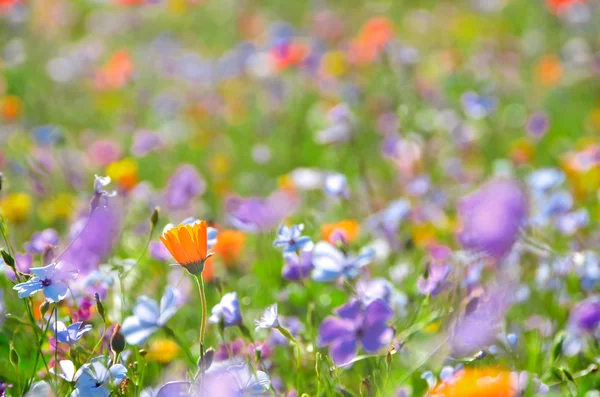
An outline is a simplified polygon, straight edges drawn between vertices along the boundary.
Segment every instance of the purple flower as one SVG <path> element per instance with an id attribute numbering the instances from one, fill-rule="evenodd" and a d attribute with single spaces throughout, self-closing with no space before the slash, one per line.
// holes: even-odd
<path id="1" fill-rule="evenodd" d="M 169 252 L 167 248 L 160 242 L 156 241 L 152 241 L 149 246 L 149 251 L 151 256 L 155 259 L 159 261 L 169 261 L 173 260 L 172 256 Z"/>
<path id="2" fill-rule="evenodd" d="M 289 254 L 284 256 L 285 265 L 282 270 L 282 276 L 285 280 L 292 281 L 300 281 L 308 277 L 308 276 L 314 267 L 312 261 L 312 252 L 308 251 L 302 251 L 299 255 L 295 253 Z"/>
<path id="3" fill-rule="evenodd" d="M 431 261 L 424 275 L 421 275 L 417 283 L 417 287 L 422 294 L 435 296 L 449 286 L 449 283 L 446 279 L 450 273 L 451 269 L 448 262 L 451 255 L 451 251 L 448 247 L 442 246 L 435 246 L 430 249 L 430 255 Z"/>
<path id="4" fill-rule="evenodd" d="M 318 282 L 332 282 L 342 277 L 349 279 L 355 279 L 360 273 L 361 269 L 371 263 L 375 256 L 375 252 L 373 248 L 367 247 L 363 248 L 357 256 L 349 255 L 325 241 L 320 241 L 314 248 L 312 261 L 314 268 L 311 273 L 312 279 Z"/>
<path id="5" fill-rule="evenodd" d="M 472 293 L 465 306 L 465 310 L 463 316 L 457 320 L 450 339 L 453 353 L 458 356 L 464 356 L 472 354 L 486 348 L 495 342 L 498 334 L 502 329 L 503 322 L 507 311 L 509 307 L 508 292 L 505 288 L 497 287 L 493 287 L 482 293 L 481 290 Z"/>
<path id="6" fill-rule="evenodd" d="M 283 248 L 284 255 L 304 250 L 311 250 L 313 246 L 313 243 L 310 237 L 301 235 L 304 228 L 303 224 L 288 227 L 284 225 L 280 226 L 277 237 L 273 243 L 273 246 Z"/>
<path id="7" fill-rule="evenodd" d="M 573 326 L 578 330 L 587 333 L 593 334 L 600 323 L 600 296 L 594 295 L 580 302 L 571 310 L 569 322 Z"/>
<path id="8" fill-rule="evenodd" d="M 273 193 L 266 198 L 260 198 L 256 197 L 248 198 L 244 198 L 236 196 L 231 196 L 226 199 L 225 206 L 229 223 L 240 230 L 253 233 L 267 231 L 272 229 L 278 225 L 282 220 L 291 214 L 297 209 L 299 202 L 294 193 L 289 191 L 280 190 Z"/>
<path id="9" fill-rule="evenodd" d="M 62 255 L 62 259 L 70 269 L 78 269 L 81 273 L 86 274 L 96 269 L 112 252 L 119 238 L 120 226 L 120 214 L 114 201 L 103 207 L 98 207 L 87 217 L 83 217 L 73 223 L 70 233 L 72 241 L 67 249 Z"/>
<path id="10" fill-rule="evenodd" d="M 2 397 L 6 396 L 6 393 L 7 389 L 12 387 L 12 385 L 7 384 L 0 380 L 0 397 Z"/>
<path id="11" fill-rule="evenodd" d="M 349 362 L 356 357 L 359 342 L 363 347 L 367 353 L 375 353 L 390 343 L 393 337 L 393 330 L 387 323 L 393 316 L 393 310 L 382 300 L 376 300 L 365 306 L 358 300 L 354 300 L 335 310 L 337 317 L 329 316 L 324 320 L 319 329 L 318 346 L 329 346 L 329 353 L 336 365 L 340 366 Z"/>
<path id="12" fill-rule="evenodd" d="M 528 206 L 526 195 L 517 182 L 506 179 L 497 179 L 486 183 L 476 191 L 462 198 L 458 205 L 458 211 L 462 227 L 458 234 L 461 244 L 467 249 L 485 253 L 499 259 L 507 254 L 518 237 L 520 230 L 527 218 Z"/>
<path id="13" fill-rule="evenodd" d="M 492 97 L 481 96 L 474 92 L 470 91 L 465 93 L 461 96 L 461 100 L 465 113 L 470 117 L 474 119 L 481 119 L 491 114 L 496 110 L 498 102 L 496 98 Z"/>
<path id="14" fill-rule="evenodd" d="M 543 112 L 536 112 L 529 117 L 527 121 L 527 131 L 529 135 L 533 137 L 538 139 L 544 136 L 548 129 L 549 123 L 547 115 Z"/>
<path id="15" fill-rule="evenodd" d="M 91 207 L 92 211 L 99 207 L 102 201 L 103 207 L 108 206 L 108 199 L 117 195 L 117 191 L 108 192 L 104 190 L 104 187 L 111 183 L 111 178 L 107 176 L 103 177 L 96 175 L 94 182 L 94 196 L 91 202 Z"/>
<path id="16" fill-rule="evenodd" d="M 55 335 L 56 340 L 61 343 L 66 343 L 70 345 L 74 344 L 86 333 L 92 329 L 92 325 L 88 324 L 88 325 L 83 326 L 83 322 L 78 322 L 74 323 L 67 327 L 63 322 L 57 321 L 53 326 L 53 331 Z"/>
<path id="17" fill-rule="evenodd" d="M 30 269 L 34 276 L 27 281 L 16 285 L 12 288 L 17 291 L 19 298 L 25 298 L 30 296 L 39 291 L 43 291 L 47 301 L 55 303 L 60 301 L 66 297 L 68 292 L 68 288 L 66 280 L 76 278 L 77 274 L 66 271 L 63 265 L 63 261 L 58 263 L 52 263 L 43 267 Z"/>
<path id="18" fill-rule="evenodd" d="M 59 240 L 59 236 L 55 229 L 48 228 L 40 232 L 34 233 L 29 242 L 25 244 L 25 250 L 30 253 L 39 254 L 43 253 L 47 246 L 58 246 Z"/>
<path id="19" fill-rule="evenodd" d="M 145 156 L 153 151 L 157 151 L 163 147 L 163 142 L 159 134 L 157 134 L 149 131 L 141 130 L 136 132 L 133 138 L 133 142 L 131 150 L 134 155 L 138 157 L 142 157 Z"/>
<path id="20" fill-rule="evenodd" d="M 188 164 L 184 164 L 179 167 L 170 179 L 166 188 L 164 199 L 165 199 L 165 206 L 170 210 L 176 210 L 183 209 L 189 205 L 195 199 L 204 193 L 206 188 L 205 182 L 194 166 Z"/>
<path id="21" fill-rule="evenodd" d="M 208 321 L 213 324 L 218 324 L 222 322 L 227 327 L 237 326 L 242 325 L 241 308 L 236 291 L 223 295 L 220 302 L 212 308 L 211 316 L 209 317 Z"/>

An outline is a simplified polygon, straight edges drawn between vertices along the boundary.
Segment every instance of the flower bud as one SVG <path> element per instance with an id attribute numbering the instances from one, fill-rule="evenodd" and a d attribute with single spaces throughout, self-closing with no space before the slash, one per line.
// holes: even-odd
<path id="1" fill-rule="evenodd" d="M 111 349 L 115 355 L 116 355 L 122 352 L 125 348 L 126 343 L 125 338 L 121 332 L 120 333 L 121 325 L 117 324 L 114 329 L 113 335 L 112 335 L 110 343 Z"/>

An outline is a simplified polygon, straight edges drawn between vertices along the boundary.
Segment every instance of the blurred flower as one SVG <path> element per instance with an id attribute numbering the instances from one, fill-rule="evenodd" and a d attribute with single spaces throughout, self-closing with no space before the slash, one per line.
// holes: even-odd
<path id="1" fill-rule="evenodd" d="M 106 168 L 106 172 L 109 177 L 117 182 L 122 190 L 128 191 L 137 185 L 139 179 L 138 174 L 138 164 L 131 158 L 126 158 L 121 160 L 110 163 Z"/>
<path id="2" fill-rule="evenodd" d="M 548 116 L 543 112 L 536 112 L 529 117 L 527 121 L 527 131 L 529 135 L 537 139 L 542 138 L 546 133 L 549 127 Z"/>
<path id="3" fill-rule="evenodd" d="M 0 113 L 3 119 L 8 122 L 13 121 L 21 115 L 23 107 L 22 100 L 18 97 L 13 95 L 9 95 L 4 97 L 0 98 Z"/>
<path id="4" fill-rule="evenodd" d="M 26 193 L 10 193 L 0 201 L 0 209 L 4 218 L 13 223 L 21 223 L 27 219 L 31 211 L 32 203 L 30 196 Z"/>
<path id="5" fill-rule="evenodd" d="M 76 197 L 68 193 L 60 193 L 47 199 L 39 204 L 37 212 L 39 217 L 44 221 L 49 223 L 61 220 L 67 220 L 72 214 Z"/>
<path id="6" fill-rule="evenodd" d="M 313 246 L 313 243 L 310 237 L 301 235 L 304 228 L 303 224 L 289 226 L 288 227 L 284 225 L 280 226 L 277 237 L 273 243 L 273 247 L 283 248 L 284 255 L 286 254 L 293 253 L 298 251 L 311 250 Z"/>
<path id="7" fill-rule="evenodd" d="M 159 134 L 144 130 L 140 130 L 135 133 L 133 138 L 132 149 L 131 147 L 132 154 L 138 157 L 143 157 L 154 151 L 160 150 L 164 145 L 162 138 Z"/>
<path id="8" fill-rule="evenodd" d="M 516 383 L 511 373 L 498 368 L 488 367 L 473 369 L 469 368 L 456 372 L 451 378 L 441 382 L 441 383 L 428 393 L 427 397 L 517 397 Z"/>
<path id="9" fill-rule="evenodd" d="M 165 365 L 173 361 L 174 358 L 179 354 L 180 350 L 179 345 L 175 342 L 169 339 L 158 339 L 150 342 L 148 348 L 148 352 L 147 359 Z"/>
<path id="10" fill-rule="evenodd" d="M 64 323 L 60 321 L 56 321 L 53 326 L 53 331 L 55 335 L 56 340 L 60 343 L 66 343 L 70 345 L 74 344 L 86 333 L 92 329 L 92 325 L 88 324 L 88 325 L 83 326 L 83 322 L 78 322 L 74 323 L 67 327 Z"/>
<path id="11" fill-rule="evenodd" d="M 333 224 L 323 224 L 321 227 L 321 235 L 322 239 L 331 243 L 335 244 L 337 240 L 341 239 L 343 243 L 347 244 L 353 241 L 357 238 L 360 228 L 360 224 L 355 220 L 351 219 L 347 219 Z"/>
<path id="12" fill-rule="evenodd" d="M 165 197 L 165 205 L 170 211 L 175 210 L 184 209 L 205 192 L 206 185 L 204 180 L 197 171 L 195 167 L 189 164 L 185 164 L 180 166 L 170 178 L 164 193 Z"/>
<path id="13" fill-rule="evenodd" d="M 278 318 L 278 308 L 277 304 L 273 304 L 266 309 L 265 310 L 262 316 L 259 320 L 255 320 L 256 330 L 263 329 L 268 329 L 277 328 L 280 326 Z"/>
<path id="14" fill-rule="evenodd" d="M 57 247 L 59 243 L 59 238 L 58 233 L 53 229 L 49 228 L 39 232 L 37 232 L 32 235 L 31 240 L 24 245 L 26 251 L 30 253 L 40 254 L 43 253 L 47 246 Z"/>
<path id="15" fill-rule="evenodd" d="M 77 372 L 74 377 L 76 381 L 75 386 L 75 390 L 71 395 L 75 397 L 109 397 L 112 388 L 111 384 L 118 386 L 127 376 L 127 368 L 121 364 L 114 364 L 108 368 L 106 364 L 108 358 L 104 357 L 98 357 L 83 365 Z"/>
<path id="16" fill-rule="evenodd" d="M 496 110 L 497 106 L 497 98 L 491 97 L 481 96 L 474 92 L 470 91 L 465 93 L 461 96 L 462 105 L 465 112 L 468 116 L 474 119 L 481 119 L 491 114 Z"/>
<path id="17" fill-rule="evenodd" d="M 335 364 L 340 365 L 346 364 L 355 358 L 359 342 L 363 345 L 364 350 L 369 353 L 376 353 L 391 342 L 394 332 L 387 322 L 393 318 L 393 312 L 383 300 L 376 300 L 365 306 L 360 301 L 354 300 L 335 310 L 337 317 L 329 316 L 324 320 L 319 329 L 318 346 L 329 346 L 329 352 Z"/>
<path id="18" fill-rule="evenodd" d="M 88 157 L 96 166 L 106 167 L 110 164 L 118 161 L 121 156 L 122 152 L 121 148 L 115 141 L 107 139 L 99 140 L 94 142 L 88 147 L 87 152 Z"/>
<path id="19" fill-rule="evenodd" d="M 46 266 L 38 268 L 31 268 L 32 278 L 25 282 L 17 284 L 12 288 L 18 292 L 19 298 L 25 298 L 30 296 L 39 291 L 43 291 L 45 297 L 48 302 L 55 303 L 60 301 L 66 297 L 68 293 L 68 288 L 66 280 L 78 277 L 76 273 L 69 272 L 64 270 L 63 262 L 58 263 L 52 263 Z"/>
<path id="20" fill-rule="evenodd" d="M 388 243 L 393 247 L 398 248 L 398 232 L 401 222 L 408 218 L 411 212 L 411 206 L 409 201 L 405 199 L 400 199 L 390 202 L 386 208 L 368 217 L 364 222 L 365 227 L 373 233 L 384 237 Z"/>
<path id="21" fill-rule="evenodd" d="M 447 246 L 433 246 L 429 248 L 430 261 L 424 275 L 421 275 L 417 283 L 418 289 L 422 294 L 435 296 L 448 287 L 450 284 L 446 279 L 450 273 L 451 269 L 449 264 L 450 256 L 452 255 L 452 251 Z"/>
<path id="22" fill-rule="evenodd" d="M 236 291 L 223 295 L 220 302 L 212 308 L 211 315 L 208 320 L 210 323 L 215 324 L 223 323 L 225 327 L 239 326 L 242 322 L 240 302 L 239 302 Z"/>
<path id="23" fill-rule="evenodd" d="M 179 264 L 192 274 L 197 274 L 203 272 L 205 261 L 214 254 L 208 251 L 208 233 L 206 221 L 202 221 L 191 224 L 182 224 L 164 231 L 160 238 L 164 245 Z"/>
<path id="24" fill-rule="evenodd" d="M 476 290 L 468 297 L 464 303 L 464 312 L 460 318 L 456 321 L 450 340 L 453 354 L 460 356 L 470 355 L 488 347 L 496 341 L 498 333 L 502 330 L 506 314 L 509 308 L 509 302 L 508 298 L 509 291 L 504 287 L 495 286 L 490 288 L 486 291 L 481 290 Z"/>
<path id="25" fill-rule="evenodd" d="M 57 143 L 61 140 L 62 136 L 61 130 L 57 126 L 51 125 L 42 125 L 44 126 L 39 126 L 32 129 L 31 133 L 35 142 L 39 146 L 49 146 L 53 145 Z"/>
<path id="26" fill-rule="evenodd" d="M 571 310 L 569 322 L 576 330 L 586 333 L 593 334 L 597 330 L 600 323 L 600 296 L 593 295 L 580 302 Z"/>
<path id="27" fill-rule="evenodd" d="M 95 87 L 100 90 L 106 90 L 122 88 L 130 79 L 134 71 L 134 66 L 128 51 L 126 50 L 120 50 L 115 52 L 107 62 L 96 74 L 94 81 Z"/>
<path id="28" fill-rule="evenodd" d="M 231 267 L 240 259 L 242 251 L 246 241 L 246 236 L 244 232 L 233 230 L 223 230 L 219 232 L 218 239 L 212 250 L 223 262 L 227 267 Z"/>
<path id="29" fill-rule="evenodd" d="M 330 109 L 327 114 L 327 118 L 329 125 L 327 128 L 320 130 L 315 133 L 315 142 L 322 144 L 330 144 L 350 141 L 355 124 L 355 118 L 349 106 L 345 103 L 341 103 Z"/>
<path id="30" fill-rule="evenodd" d="M 527 198 L 517 182 L 506 179 L 496 179 L 486 183 L 476 191 L 462 198 L 457 206 L 461 225 L 458 233 L 458 237 L 462 245 L 467 249 L 485 253 L 499 259 L 507 254 L 518 237 L 521 229 L 526 220 L 528 209 Z"/>
<path id="31" fill-rule="evenodd" d="M 133 311 L 133 315 L 125 319 L 121 328 L 121 332 L 125 337 L 128 344 L 137 345 L 143 344 L 148 338 L 167 323 L 167 322 L 177 311 L 181 300 L 177 290 L 172 287 L 168 286 L 165 290 L 164 294 L 161 299 L 159 307 L 156 301 L 146 296 L 140 296 Z"/>
<path id="32" fill-rule="evenodd" d="M 331 282 L 343 277 L 350 279 L 356 278 L 359 274 L 361 269 L 373 261 L 375 253 L 372 248 L 363 248 L 357 256 L 347 255 L 327 242 L 321 241 L 315 247 L 312 254 L 313 256 L 312 261 L 314 268 L 311 274 L 312 279 L 318 282 Z"/>
<path id="33" fill-rule="evenodd" d="M 546 0 L 546 3 L 551 12 L 555 14 L 562 14 L 568 10 L 568 8 L 575 4 L 587 3 L 587 0 Z"/>
<path id="34" fill-rule="evenodd" d="M 312 251 L 302 251 L 298 254 L 294 252 L 284 256 L 284 266 L 282 269 L 282 276 L 285 280 L 292 281 L 300 281 L 306 278 L 314 268 L 312 261 Z"/>
<path id="35" fill-rule="evenodd" d="M 228 220 L 231 225 L 243 231 L 254 233 L 261 232 L 273 229 L 277 225 L 285 218 L 293 213 L 299 205 L 299 201 L 293 192 L 282 190 L 278 190 L 266 198 L 244 198 L 236 196 L 231 196 L 226 199 L 225 206 Z"/>
<path id="36" fill-rule="evenodd" d="M 535 70 L 536 77 L 539 82 L 544 85 L 548 86 L 552 86 L 557 84 L 560 80 L 562 76 L 563 72 L 563 68 L 560 60 L 557 56 L 553 55 L 546 55 L 538 60 Z"/>
<path id="37" fill-rule="evenodd" d="M 336 197 L 349 198 L 350 192 L 347 183 L 347 179 L 345 175 L 338 173 L 332 173 L 325 176 L 324 186 L 324 190 L 328 195 Z"/>

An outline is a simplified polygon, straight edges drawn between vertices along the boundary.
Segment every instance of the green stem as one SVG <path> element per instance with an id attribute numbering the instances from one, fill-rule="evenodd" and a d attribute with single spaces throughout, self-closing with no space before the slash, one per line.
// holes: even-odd
<path id="1" fill-rule="evenodd" d="M 190 365 L 195 366 L 196 362 L 192 356 L 189 350 L 189 347 L 177 336 L 173 330 L 168 327 L 164 326 L 163 325 L 163 329 L 169 337 L 173 339 L 185 353 Z"/>
<path id="2" fill-rule="evenodd" d="M 200 273 L 195 275 L 195 279 L 196 279 L 201 300 L 202 312 L 200 332 L 200 359 L 203 359 L 204 355 L 204 342 L 205 332 L 207 317 L 207 306 L 205 292 L 204 284 L 203 280 L 202 273 Z"/>
<path id="3" fill-rule="evenodd" d="M 49 328 L 52 316 L 50 315 L 48 321 L 40 339 L 39 338 L 38 349 L 34 365 L 32 371 L 31 378 L 29 384 L 30 385 L 32 384 L 34 379 L 35 379 L 35 375 L 40 356 L 41 356 L 44 362 L 46 369 L 48 373 L 50 372 L 42 352 L 42 345 L 46 336 L 47 332 Z M 37 326 L 35 324 L 35 320 L 33 320 L 34 324 L 34 329 L 37 329 Z M 57 341 L 54 343 L 58 343 Z M 37 336 L 37 331 L 36 334 Z"/>

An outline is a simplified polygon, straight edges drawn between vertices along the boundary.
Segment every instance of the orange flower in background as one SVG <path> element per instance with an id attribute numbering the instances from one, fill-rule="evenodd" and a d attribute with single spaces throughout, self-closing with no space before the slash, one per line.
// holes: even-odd
<path id="1" fill-rule="evenodd" d="M 95 84 L 98 89 L 102 90 L 122 88 L 129 80 L 134 70 L 134 66 L 128 51 L 124 50 L 119 50 L 113 54 L 113 55 L 95 76 Z"/>
<path id="2" fill-rule="evenodd" d="M 208 252 L 207 229 L 207 222 L 203 220 L 192 224 L 181 225 L 172 228 L 164 232 L 160 239 L 176 261 L 193 275 L 198 274 L 204 271 L 205 261 L 214 253 Z"/>
<path id="3" fill-rule="evenodd" d="M 559 14 L 563 12 L 567 9 L 572 5 L 576 3 L 585 3 L 588 1 L 586 0 L 546 0 L 546 3 L 551 12 L 555 14 Z"/>
<path id="4" fill-rule="evenodd" d="M 450 379 L 441 383 L 432 390 L 427 397 L 516 397 L 517 393 L 514 376 L 510 372 L 495 368 L 484 368 L 482 369 L 466 369 L 455 375 Z"/>
<path id="5" fill-rule="evenodd" d="M 283 70 L 290 66 L 299 65 L 306 58 L 309 53 L 309 47 L 302 43 L 291 43 L 282 47 L 279 47 L 271 51 L 271 55 L 278 70 Z"/>
<path id="6" fill-rule="evenodd" d="M 336 236 L 342 236 L 347 243 L 354 241 L 357 237 L 360 230 L 360 224 L 356 220 L 348 219 L 332 224 L 326 224 L 322 225 L 321 230 L 322 239 L 327 241 L 333 243 Z"/>
<path id="7" fill-rule="evenodd" d="M 544 85 L 550 86 L 555 85 L 559 82 L 562 76 L 563 72 L 563 68 L 559 58 L 555 55 L 548 55 L 543 57 L 537 62 L 535 71 L 536 79 Z"/>
<path id="8" fill-rule="evenodd" d="M 118 183 L 121 189 L 127 191 L 136 186 L 139 180 L 138 171 L 138 165 L 132 158 L 126 158 L 109 164 L 106 170 L 107 175 Z"/>
<path id="9" fill-rule="evenodd" d="M 243 232 L 235 230 L 224 230 L 219 232 L 217 242 L 212 249 L 223 261 L 227 267 L 231 267 L 240 257 L 247 238 Z"/>
<path id="10" fill-rule="evenodd" d="M 390 19 L 383 17 L 373 17 L 364 25 L 359 33 L 359 41 L 365 42 L 377 48 L 381 48 L 387 44 L 393 37 L 394 31 L 394 27 L 393 23 Z"/>
<path id="11" fill-rule="evenodd" d="M 10 95 L 0 99 L 0 111 L 3 119 L 6 120 L 11 121 L 17 118 L 21 115 L 22 109 L 22 103 L 19 97 L 12 95 Z"/>
<path id="12" fill-rule="evenodd" d="M 561 160 L 561 165 L 570 183 L 576 197 L 581 198 L 589 194 L 594 194 L 600 186 L 600 146 L 596 145 L 591 145 L 586 148 L 578 152 L 570 152 L 565 154 Z"/>

